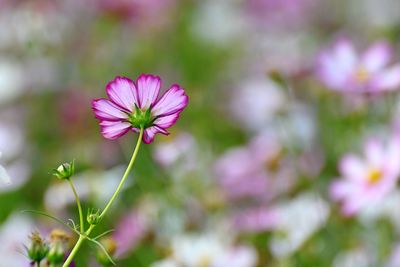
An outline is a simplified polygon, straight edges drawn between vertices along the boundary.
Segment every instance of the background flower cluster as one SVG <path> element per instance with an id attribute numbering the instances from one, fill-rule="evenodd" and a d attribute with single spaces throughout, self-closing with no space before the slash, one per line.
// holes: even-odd
<path id="1" fill-rule="evenodd" d="M 400 267 L 400 95 L 400 3 L 392 0 L 144 0 L 32 1 L 0 0 L 0 75 L 0 267 L 30 266 L 23 247 L 34 230 L 49 240 L 55 228 L 64 228 L 50 220 L 20 212 L 27 209 L 43 210 L 66 219 L 75 217 L 74 196 L 67 185 L 48 174 L 56 165 L 75 159 L 76 187 L 86 207 L 101 207 L 110 197 L 118 183 L 134 146 L 133 133 L 114 141 L 104 139 L 91 109 L 91 99 L 103 97 L 105 85 L 116 76 L 135 78 L 144 73 L 153 73 L 162 77 L 162 89 L 177 82 L 190 98 L 190 103 L 168 136 L 157 135 L 153 143 L 142 146 L 133 174 L 100 230 L 116 229 L 109 237 L 118 266 L 171 267 L 293 267 L 297 266 L 368 267 Z M 87 243 L 76 258 L 76 266 L 100 266 Z"/>

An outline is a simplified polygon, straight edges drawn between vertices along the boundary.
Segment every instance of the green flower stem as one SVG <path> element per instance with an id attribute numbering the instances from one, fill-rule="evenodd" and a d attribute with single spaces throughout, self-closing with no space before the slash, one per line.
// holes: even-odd
<path id="1" fill-rule="evenodd" d="M 132 156 L 128 166 L 121 180 L 121 181 L 113 195 L 104 209 L 100 215 L 100 220 L 104 217 L 110 207 L 115 200 L 119 193 L 122 188 L 122 187 L 132 168 L 138 153 L 142 140 L 144 129 L 142 128 L 141 127 L 140 132 L 135 149 Z"/>
<path id="2" fill-rule="evenodd" d="M 104 217 L 111 206 L 113 202 L 114 202 L 123 186 L 123 185 L 129 174 L 132 168 L 137 156 L 142 140 L 144 129 L 142 128 L 141 127 L 139 136 L 133 153 L 129 164 L 116 190 L 104 209 L 100 215 L 100 220 Z M 87 231 L 80 235 L 78 240 L 62 267 L 69 267 L 69 266 L 85 239 L 88 237 L 95 227 L 95 225 L 90 225 L 90 226 L 87 230 Z"/>
<path id="3" fill-rule="evenodd" d="M 85 230 L 84 229 L 84 225 L 83 214 L 81 205 L 80 200 L 74 185 L 71 179 L 67 179 L 71 187 L 74 194 L 75 198 L 78 208 L 80 224 L 80 226 L 79 230 L 82 234 Z"/>

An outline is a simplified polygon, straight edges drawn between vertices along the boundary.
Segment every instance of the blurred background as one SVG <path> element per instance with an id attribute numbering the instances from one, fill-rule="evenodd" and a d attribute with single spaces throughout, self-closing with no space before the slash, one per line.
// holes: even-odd
<path id="1" fill-rule="evenodd" d="M 120 266 L 151 267 L 284 267 L 306 266 L 361 267 L 400 267 L 400 191 L 396 188 L 400 170 L 399 121 L 400 57 L 400 2 L 393 0 L 115 0 L 41 0 L 0 0 L 0 175 L 12 182 L 0 181 L 0 267 L 31 266 L 24 245 L 29 247 L 31 231 L 38 231 L 51 245 L 53 229 L 60 229 L 70 235 L 70 245 L 78 238 L 66 228 L 48 218 L 21 212 L 30 209 L 48 212 L 66 221 L 70 218 L 77 222 L 77 213 L 72 192 L 66 183 L 52 176 L 50 170 L 75 158 L 76 172 L 74 179 L 85 210 L 104 207 L 116 187 L 134 148 L 136 134 L 128 134 L 116 141 L 104 140 L 91 109 L 91 99 L 105 96 L 105 85 L 117 75 L 135 79 L 142 73 L 158 74 L 162 79 L 162 91 L 174 83 L 182 85 L 191 100 L 169 136 L 157 136 L 152 144 L 142 146 L 132 174 L 121 195 L 96 233 L 111 229 L 116 229 L 102 241 Z M 76 258 L 76 266 L 108 266 L 97 247 L 86 243 Z M 71 246 L 65 245 L 65 254 Z"/>

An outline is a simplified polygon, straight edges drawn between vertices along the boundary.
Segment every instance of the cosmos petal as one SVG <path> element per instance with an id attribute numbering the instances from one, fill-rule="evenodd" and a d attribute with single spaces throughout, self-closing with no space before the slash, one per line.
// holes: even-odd
<path id="1" fill-rule="evenodd" d="M 391 55 L 391 49 L 388 43 L 384 41 L 379 41 L 381 42 L 377 42 L 370 47 L 364 54 L 361 60 L 363 60 L 362 61 L 361 65 L 366 67 L 365 68 L 370 72 L 375 72 L 382 68 L 383 67 L 389 62 Z"/>
<path id="2" fill-rule="evenodd" d="M 340 39 L 335 45 L 333 53 L 337 65 L 339 69 L 345 73 L 350 73 L 354 68 L 357 62 L 357 54 L 352 43 L 349 40 L 345 39 Z"/>
<path id="3" fill-rule="evenodd" d="M 339 169 L 344 178 L 349 180 L 358 181 L 362 181 L 366 179 L 366 174 L 367 170 L 365 162 L 363 161 L 359 158 L 353 155 L 350 154 L 343 157 L 339 164 Z"/>
<path id="4" fill-rule="evenodd" d="M 377 74 L 375 78 L 371 81 L 372 87 L 383 90 L 392 90 L 399 87 L 400 85 L 400 64 L 397 64 Z"/>
<path id="5" fill-rule="evenodd" d="M 131 127 L 131 124 L 127 122 L 117 121 L 102 121 L 101 123 L 100 121 L 101 130 L 102 134 L 105 138 L 113 140 L 118 138 L 125 134 L 127 132 L 128 132 Z"/>
<path id="6" fill-rule="evenodd" d="M 157 118 L 154 122 L 155 125 L 161 128 L 166 129 L 170 127 L 175 124 L 179 117 L 179 113 L 175 113 L 167 116 Z"/>
<path id="7" fill-rule="evenodd" d="M 188 96 L 186 95 L 184 90 L 178 85 L 173 85 L 160 99 L 154 106 L 152 110 L 153 115 L 155 116 L 159 116 L 161 117 L 170 115 L 175 113 L 180 112 L 187 106 L 188 102 Z"/>
<path id="8" fill-rule="evenodd" d="M 137 87 L 139 107 L 143 110 L 145 110 L 153 106 L 157 99 L 159 94 L 161 83 L 161 79 L 157 76 L 142 74 L 137 80 Z"/>
<path id="9" fill-rule="evenodd" d="M 165 135 L 168 135 L 169 133 L 163 129 L 156 126 L 152 126 L 144 130 L 143 141 L 147 144 L 151 143 L 154 139 L 154 137 L 157 133 L 161 133 Z"/>
<path id="10" fill-rule="evenodd" d="M 107 84 L 106 88 L 107 94 L 111 100 L 114 103 L 127 111 L 133 111 L 136 103 L 138 104 L 137 90 L 135 85 L 131 79 L 119 76 Z"/>
<path id="11" fill-rule="evenodd" d="M 100 120 L 109 120 L 114 121 L 128 118 L 128 115 L 112 102 L 106 99 L 96 99 L 92 101 L 92 108 L 95 114 L 95 117 Z"/>

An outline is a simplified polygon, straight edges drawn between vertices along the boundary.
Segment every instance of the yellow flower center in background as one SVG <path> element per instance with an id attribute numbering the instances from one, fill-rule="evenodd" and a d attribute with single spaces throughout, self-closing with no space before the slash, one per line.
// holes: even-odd
<path id="1" fill-rule="evenodd" d="M 207 254 L 206 254 L 202 256 L 199 261 L 199 265 L 197 266 L 202 267 L 209 267 L 211 263 L 211 256 Z"/>
<path id="2" fill-rule="evenodd" d="M 370 77 L 370 74 L 366 68 L 362 66 L 361 66 L 357 68 L 353 75 L 354 75 L 355 80 L 360 83 L 363 83 L 368 81 Z"/>
<path id="3" fill-rule="evenodd" d="M 382 171 L 378 169 L 374 168 L 373 168 L 369 171 L 368 176 L 368 182 L 369 182 L 373 184 L 379 181 L 382 177 Z"/>

